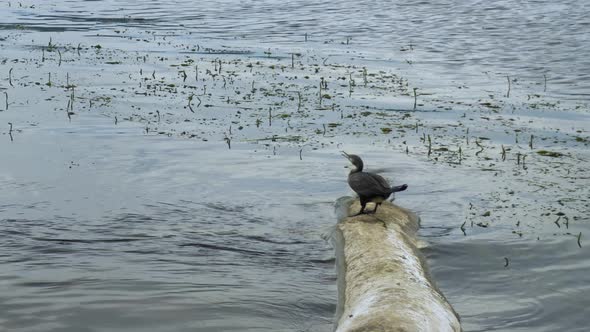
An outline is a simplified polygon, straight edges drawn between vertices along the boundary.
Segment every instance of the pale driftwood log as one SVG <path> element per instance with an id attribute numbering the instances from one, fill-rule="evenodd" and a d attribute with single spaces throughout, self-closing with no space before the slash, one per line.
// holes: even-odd
<path id="1" fill-rule="evenodd" d="M 418 249 L 416 235 L 419 225 L 419 219 L 411 212 L 385 201 L 374 215 L 363 215 L 344 218 L 337 226 L 336 235 L 336 250 L 339 284 L 339 299 L 336 332 L 419 331 L 462 331 L 458 316 L 442 294 L 436 287 L 427 270 L 425 260 Z M 360 208 L 358 200 L 348 207 L 349 215 L 357 213 Z"/>

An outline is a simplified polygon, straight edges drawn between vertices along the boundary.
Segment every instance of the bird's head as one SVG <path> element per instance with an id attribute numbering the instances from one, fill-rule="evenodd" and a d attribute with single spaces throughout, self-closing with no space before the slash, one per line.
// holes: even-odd
<path id="1" fill-rule="evenodd" d="M 342 152 L 342 155 L 346 158 L 352 163 L 353 167 L 351 170 L 351 173 L 358 172 L 362 171 L 363 167 L 363 163 L 362 159 L 358 156 L 353 154 L 347 154 L 346 152 Z"/>

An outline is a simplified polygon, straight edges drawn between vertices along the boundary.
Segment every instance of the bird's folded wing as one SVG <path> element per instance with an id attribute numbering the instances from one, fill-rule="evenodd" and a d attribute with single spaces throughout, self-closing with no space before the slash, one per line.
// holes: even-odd
<path id="1" fill-rule="evenodd" d="M 379 175 L 374 173 L 367 173 L 372 177 L 378 182 L 379 182 L 383 190 L 390 192 L 391 190 L 391 186 L 389 182 L 386 179 Z"/>
<path id="2" fill-rule="evenodd" d="M 349 179 L 349 184 L 352 189 L 358 194 L 362 196 L 367 196 L 369 197 L 377 195 L 385 195 L 390 193 L 391 189 L 387 181 L 382 177 L 376 174 L 363 172 L 363 173 L 356 174 Z"/>

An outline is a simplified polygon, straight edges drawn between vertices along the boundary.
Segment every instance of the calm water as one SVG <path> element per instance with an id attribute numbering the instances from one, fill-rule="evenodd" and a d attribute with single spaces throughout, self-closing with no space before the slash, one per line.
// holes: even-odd
<path id="1" fill-rule="evenodd" d="M 469 101 L 506 92 L 506 75 L 519 78 L 512 85 L 516 105 L 530 98 L 527 94 L 546 92 L 545 98 L 569 105 L 576 112 L 541 114 L 540 133 L 558 121 L 564 132 L 575 127 L 587 136 L 587 102 L 590 96 L 590 5 L 587 1 L 554 3 L 546 1 L 423 1 L 396 3 L 388 1 L 205 1 L 106 1 L 0 2 L 0 90 L 15 100 L 0 117 L 0 331 L 331 331 L 337 296 L 333 249 L 324 239 L 335 222 L 333 202 L 348 192 L 340 149 L 362 152 L 370 167 L 409 184 L 408 192 L 398 195 L 396 202 L 417 212 L 424 219 L 421 234 L 431 245 L 425 251 L 438 284 L 460 315 L 466 331 L 584 331 L 589 321 L 584 311 L 590 297 L 590 263 L 587 246 L 577 247 L 575 234 L 588 233 L 588 214 L 582 212 L 568 231 L 535 213 L 525 219 L 535 235 L 519 237 L 505 224 L 489 228 L 473 228 L 466 237 L 459 229 L 477 195 L 503 184 L 504 177 L 482 176 L 480 170 L 438 165 L 376 145 L 368 138 L 351 138 L 343 132 L 334 134 L 337 144 L 305 149 L 300 161 L 298 148 L 289 145 L 276 151 L 264 144 L 236 142 L 229 151 L 219 136 L 209 141 L 145 134 L 142 123 L 122 120 L 136 104 L 151 111 L 168 109 L 167 100 L 141 104 L 130 98 L 120 98 L 108 112 L 83 112 L 67 123 L 64 114 L 39 105 L 53 98 L 18 83 L 47 79 L 39 45 L 49 43 L 95 45 L 118 49 L 134 58 L 144 53 L 173 58 L 203 47 L 253 49 L 252 58 L 266 51 L 289 58 L 289 52 L 315 51 L 324 62 L 372 66 L 398 72 L 435 98 Z M 70 76 L 100 91 L 129 89 L 130 84 L 116 76 L 98 76 L 96 72 L 120 69 L 64 62 Z M 14 142 L 9 141 L 7 122 L 15 123 Z M 6 74 L 13 66 L 16 85 L 11 87 Z M 579 184 L 590 186 L 587 175 L 579 174 Z M 539 208 L 555 202 L 542 198 Z M 166 125 L 180 127 L 184 124 L 172 121 Z M 153 67 L 159 73 L 171 67 Z M 71 50 L 63 59 L 73 58 Z"/>
<path id="2" fill-rule="evenodd" d="M 0 22 L 2 29 L 14 29 L 17 24 L 38 32 L 61 32 L 82 31 L 87 36 L 116 29 L 128 29 L 181 36 L 184 41 L 222 40 L 226 43 L 239 43 L 272 48 L 279 47 L 294 48 L 302 46 L 306 34 L 316 48 L 325 49 L 327 54 L 350 38 L 350 48 L 365 55 L 364 63 L 385 61 L 388 65 L 412 76 L 421 87 L 444 90 L 454 84 L 464 84 L 469 87 L 490 88 L 490 84 L 499 84 L 505 89 L 505 76 L 509 74 L 541 85 L 546 74 L 548 81 L 548 91 L 561 99 L 586 100 L 590 97 L 590 61 L 587 50 L 590 19 L 587 1 L 492 1 L 348 1 L 322 2 L 305 0 L 293 1 L 240 1 L 228 0 L 208 2 L 180 1 L 88 1 L 22 2 L 26 5 L 35 5 L 34 9 L 18 8 L 18 2 L 12 2 L 12 7 L 7 7 L 4 0 L 2 10 L 7 13 Z"/>

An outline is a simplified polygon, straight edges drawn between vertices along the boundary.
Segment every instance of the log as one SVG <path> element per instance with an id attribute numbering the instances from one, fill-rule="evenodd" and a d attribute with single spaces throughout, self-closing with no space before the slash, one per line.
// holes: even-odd
<path id="1" fill-rule="evenodd" d="M 426 262 L 419 249 L 416 234 L 419 228 L 419 218 L 412 212 L 385 201 L 379 208 L 376 214 L 368 214 L 351 217 L 346 216 L 355 214 L 360 210 L 359 201 L 349 198 L 341 198 L 336 202 L 337 212 L 341 217 L 332 237 L 336 252 L 336 260 L 338 272 L 338 291 L 339 299 L 336 315 L 335 332 L 418 331 L 461 331 L 459 317 L 435 284 L 428 272 Z M 370 204 L 367 209 L 373 209 Z"/>

